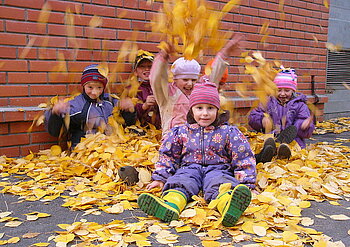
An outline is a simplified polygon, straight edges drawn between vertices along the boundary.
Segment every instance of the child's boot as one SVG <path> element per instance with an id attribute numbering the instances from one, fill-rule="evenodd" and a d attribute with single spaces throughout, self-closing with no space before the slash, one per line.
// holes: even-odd
<path id="1" fill-rule="evenodd" d="M 264 163 L 269 162 L 271 161 L 276 152 L 276 144 L 273 138 L 267 138 L 264 142 L 263 148 L 261 152 L 260 153 L 255 155 L 256 161 L 256 163 L 260 163 L 260 162 Z"/>
<path id="2" fill-rule="evenodd" d="M 218 210 L 221 214 L 223 219 L 222 222 L 223 226 L 231 227 L 235 225 L 239 219 L 242 214 L 246 209 L 249 205 L 251 200 L 251 190 L 246 186 L 241 184 L 237 186 L 232 190 L 228 191 L 217 198 L 218 202 L 217 207 Z"/>
<path id="3" fill-rule="evenodd" d="M 187 204 L 187 199 L 185 194 L 177 190 L 167 190 L 162 198 L 160 198 L 149 193 L 144 193 L 139 196 L 137 202 L 141 210 L 150 215 L 158 218 L 166 222 L 169 222 L 173 220 L 177 220 L 180 214 Z"/>
<path id="4" fill-rule="evenodd" d="M 277 152 L 277 158 L 280 159 L 289 159 L 291 156 L 291 151 L 287 144 L 281 144 L 278 149 Z"/>
<path id="5" fill-rule="evenodd" d="M 297 130 L 296 126 L 292 125 L 286 128 L 282 131 L 280 133 L 277 137 L 276 140 L 276 142 L 283 143 L 287 143 L 287 144 L 291 143 L 296 137 L 297 135 Z"/>

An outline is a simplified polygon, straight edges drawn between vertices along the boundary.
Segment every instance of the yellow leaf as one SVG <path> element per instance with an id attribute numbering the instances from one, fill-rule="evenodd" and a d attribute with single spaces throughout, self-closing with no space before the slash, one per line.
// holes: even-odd
<path id="1" fill-rule="evenodd" d="M 40 218 L 52 216 L 50 214 L 44 213 L 39 213 L 36 215 Z"/>
<path id="2" fill-rule="evenodd" d="M 10 221 L 11 222 L 7 222 L 5 225 L 5 226 L 10 227 L 17 227 L 23 223 L 20 221 Z"/>
<path id="3" fill-rule="evenodd" d="M 183 211 L 182 212 L 180 215 L 180 217 L 187 217 L 185 218 L 194 217 L 196 214 L 196 210 L 194 209 L 187 209 Z"/>
<path id="4" fill-rule="evenodd" d="M 75 235 L 73 234 L 61 234 L 63 235 L 56 236 L 54 240 L 55 242 L 60 243 L 58 242 L 68 243 L 72 241 L 75 237 Z"/>
<path id="5" fill-rule="evenodd" d="M 298 235 L 297 235 L 294 233 L 290 231 L 285 231 L 282 233 L 282 237 L 284 241 L 288 243 L 289 242 L 297 240 L 299 238 Z"/>
<path id="6" fill-rule="evenodd" d="M 39 243 L 31 244 L 34 246 L 45 247 L 50 245 L 50 243 L 46 243 L 43 242 Z"/>
<path id="7" fill-rule="evenodd" d="M 8 240 L 7 241 L 8 243 L 13 244 L 17 243 L 21 240 L 20 239 L 19 237 L 13 237 Z"/>
<path id="8" fill-rule="evenodd" d="M 213 241 L 209 241 L 205 240 L 201 242 L 203 246 L 204 247 L 220 247 L 220 242 Z"/>
<path id="9" fill-rule="evenodd" d="M 294 216 L 301 216 L 301 208 L 296 206 L 290 206 L 287 208 L 288 209 L 286 210 Z"/>
<path id="10" fill-rule="evenodd" d="M 330 218 L 334 220 L 349 220 L 350 218 L 350 217 L 347 216 L 343 214 L 338 214 L 340 215 L 330 215 Z"/>
<path id="11" fill-rule="evenodd" d="M 266 231 L 265 227 L 260 226 L 256 225 L 253 225 L 253 232 L 257 235 L 261 237 L 266 236 Z"/>
<path id="12" fill-rule="evenodd" d="M 218 237 L 222 236 L 222 231 L 220 230 L 208 230 L 207 234 L 208 234 L 209 237 Z"/>
<path id="13" fill-rule="evenodd" d="M 311 205 L 312 204 L 308 201 L 302 201 L 299 205 L 300 208 L 309 208 Z"/>
<path id="14" fill-rule="evenodd" d="M 175 228 L 176 232 L 180 233 L 183 232 L 190 232 L 192 230 L 190 226 L 188 225 L 184 225 L 186 226 L 178 227 Z"/>

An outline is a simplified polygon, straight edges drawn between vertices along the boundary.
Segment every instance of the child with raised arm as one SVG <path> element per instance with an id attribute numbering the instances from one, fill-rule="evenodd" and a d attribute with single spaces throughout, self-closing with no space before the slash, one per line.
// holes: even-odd
<path id="1" fill-rule="evenodd" d="M 183 125 L 175 127 L 163 135 L 163 143 L 159 151 L 160 155 L 159 160 L 156 164 L 156 169 L 153 173 L 152 178 L 153 182 L 147 185 L 147 189 L 158 187 L 163 188 L 163 194 L 161 198 L 149 193 L 143 193 L 138 197 L 138 206 L 146 213 L 167 222 L 178 219 L 181 212 L 194 195 L 198 195 L 202 189 L 206 202 L 216 200 L 216 206 L 223 218 L 221 223 L 225 226 L 234 226 L 251 201 L 251 189 L 255 188 L 256 176 L 255 160 L 248 141 L 242 133 L 235 127 L 227 124 L 227 118 L 223 119 L 219 113 L 220 101 L 216 85 L 210 82 L 195 84 L 193 92 L 189 97 L 190 110 L 187 117 L 188 122 Z M 231 183 L 231 189 L 219 195 L 220 184 Z"/>
<path id="2" fill-rule="evenodd" d="M 80 83 L 82 87 L 83 92 L 70 101 L 65 102 L 61 100 L 50 109 L 45 112 L 45 124 L 48 131 L 52 136 L 58 137 L 61 133 L 61 129 L 64 125 L 64 119 L 67 114 L 69 114 L 69 125 L 67 130 L 68 134 L 68 141 L 71 141 L 72 148 L 76 146 L 87 133 L 95 133 L 99 130 L 108 131 L 108 118 L 112 115 L 113 107 L 117 105 L 118 101 L 117 99 L 104 92 L 108 81 L 107 77 L 100 72 L 100 68 L 98 64 L 93 64 L 86 67 L 83 72 Z M 128 114 L 123 118 L 136 118 L 136 114 Z"/>
<path id="3" fill-rule="evenodd" d="M 163 133 L 164 133 L 173 127 L 186 122 L 186 115 L 189 110 L 189 100 L 188 98 L 192 91 L 194 84 L 198 81 L 201 68 L 199 64 L 196 60 L 187 60 L 182 57 L 178 59 L 172 64 L 171 69 L 173 76 L 173 82 L 169 84 L 168 71 L 168 63 L 169 57 L 172 52 L 172 48 L 168 44 L 168 49 L 160 51 L 156 57 L 153 64 L 150 75 L 150 80 L 154 95 L 159 107 L 161 116 L 162 128 Z M 212 65 L 212 70 L 209 76 L 211 82 L 213 82 L 218 86 L 224 72 L 228 65 L 229 64 L 225 61 L 228 57 L 238 46 L 243 37 L 240 35 L 235 35 L 227 43 L 223 49 L 216 56 Z"/>
<path id="4" fill-rule="evenodd" d="M 274 154 L 277 153 L 278 158 L 288 158 L 291 156 L 291 152 L 287 144 L 295 140 L 301 148 L 305 148 L 306 146 L 304 138 L 310 138 L 315 127 L 314 125 L 313 118 L 307 105 L 307 98 L 304 94 L 296 92 L 297 88 L 297 76 L 294 69 L 286 69 L 282 66 L 280 71 L 276 76 L 274 80 L 278 90 L 276 97 L 270 96 L 266 106 L 261 105 L 252 111 L 249 116 L 249 124 L 254 130 L 265 133 L 265 129 L 272 125 L 272 133 L 276 134 L 276 141 L 282 143 L 277 150 L 273 138 L 270 138 L 266 140 L 260 156 L 257 156 L 257 161 L 267 162 L 271 160 Z"/>

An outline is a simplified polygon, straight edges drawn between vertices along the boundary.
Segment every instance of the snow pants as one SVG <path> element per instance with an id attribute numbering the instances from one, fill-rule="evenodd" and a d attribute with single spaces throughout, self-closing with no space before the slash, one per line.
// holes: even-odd
<path id="1" fill-rule="evenodd" d="M 164 186 L 164 191 L 171 189 L 174 189 L 183 192 L 187 197 L 187 201 L 192 201 L 191 197 L 194 195 L 198 195 L 202 189 L 204 194 L 204 199 L 208 202 L 215 199 L 219 193 L 219 188 L 221 184 L 227 183 L 231 183 L 231 189 L 237 186 L 239 182 L 234 176 L 233 171 L 228 164 L 211 165 L 205 166 L 198 164 L 192 164 L 183 166 L 176 171 L 174 175 L 168 178 Z"/>

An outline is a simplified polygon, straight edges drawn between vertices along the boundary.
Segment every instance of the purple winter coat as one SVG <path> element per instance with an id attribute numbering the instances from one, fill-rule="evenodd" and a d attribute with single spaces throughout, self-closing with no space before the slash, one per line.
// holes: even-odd
<path id="1" fill-rule="evenodd" d="M 245 184 L 251 188 L 255 188 L 256 176 L 256 162 L 248 141 L 244 135 L 234 126 L 224 124 L 217 126 L 200 127 L 197 123 L 193 124 L 187 124 L 178 126 L 165 133 L 161 147 L 159 161 L 155 164 L 156 169 L 152 175 L 152 179 L 165 182 L 164 190 L 173 189 L 179 190 L 186 194 L 189 201 L 193 195 L 197 195 L 201 189 L 204 193 L 204 198 L 208 201 L 215 199 L 218 193 L 219 186 L 224 183 L 231 183 L 233 188 L 241 183 Z"/>
<path id="2" fill-rule="evenodd" d="M 277 98 L 271 96 L 269 99 L 266 107 L 260 106 L 253 110 L 251 112 L 249 116 L 249 124 L 254 130 L 265 133 L 262 125 L 262 121 L 265 112 L 269 114 L 273 121 L 275 132 L 278 133 L 283 130 L 287 127 L 292 125 L 296 126 L 298 131 L 296 139 L 295 139 L 302 149 L 306 147 L 304 138 L 310 138 L 312 134 L 315 127 L 313 122 L 307 129 L 303 130 L 300 127 L 304 120 L 310 117 L 310 112 L 306 103 L 308 98 L 303 94 L 299 93 L 295 93 L 291 100 L 284 105 L 281 105 Z M 282 123 L 283 119 L 287 120 L 284 127 Z"/>
<path id="3" fill-rule="evenodd" d="M 145 101 L 146 103 L 146 100 L 149 95 L 153 95 L 153 92 L 149 81 L 143 81 L 139 87 L 138 89 L 137 98 L 141 100 L 143 103 L 137 103 L 135 107 L 137 113 L 137 117 L 140 122 L 142 126 L 144 126 L 148 123 L 154 124 L 156 128 L 159 129 L 161 128 L 161 120 L 160 116 L 159 107 L 157 106 L 150 107 L 149 109 L 145 110 L 142 109 L 142 106 Z M 153 112 L 151 116 L 150 117 L 150 112 Z"/>

